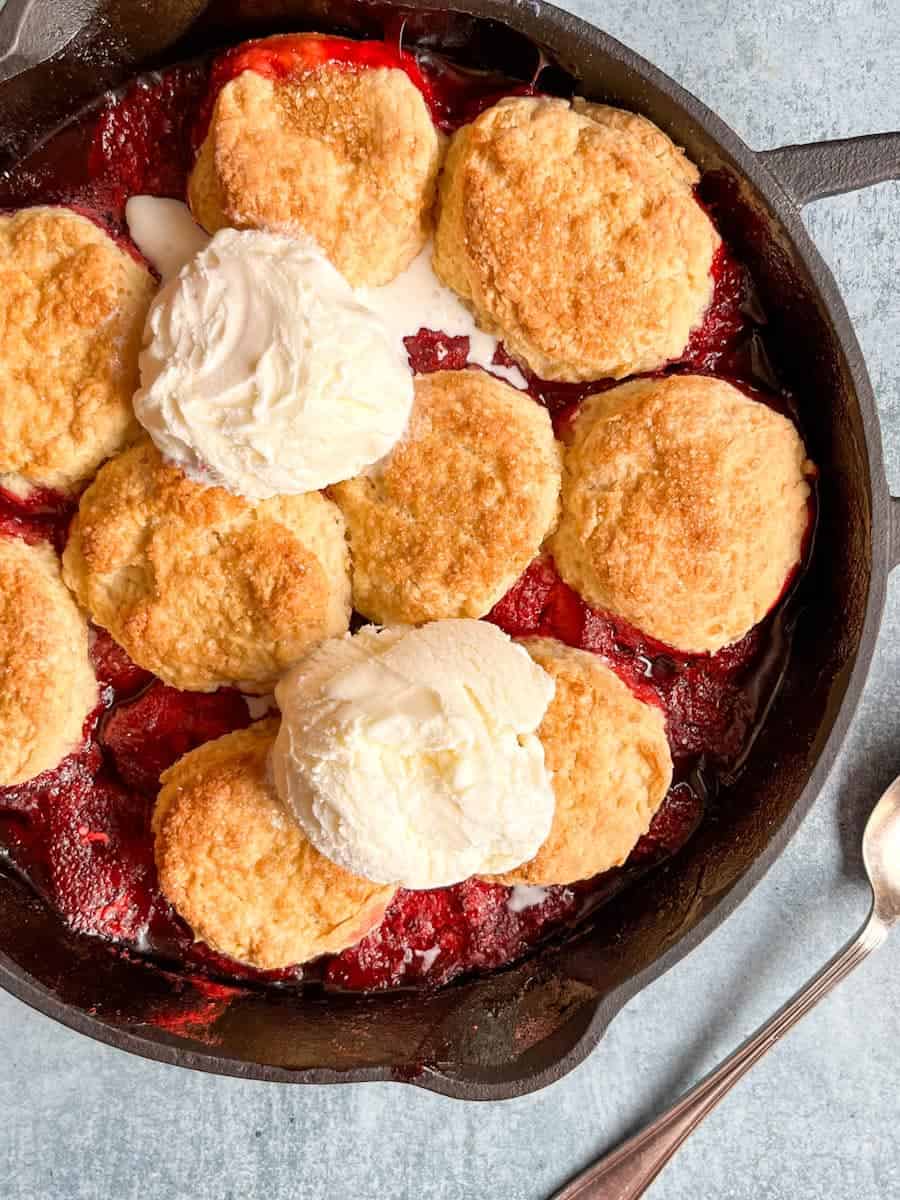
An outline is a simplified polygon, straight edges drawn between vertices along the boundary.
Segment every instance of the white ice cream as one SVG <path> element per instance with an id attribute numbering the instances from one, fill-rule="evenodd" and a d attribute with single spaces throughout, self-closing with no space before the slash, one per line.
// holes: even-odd
<path id="1" fill-rule="evenodd" d="M 223 229 L 164 286 L 150 310 L 140 362 L 141 386 L 134 398 L 135 413 L 162 453 L 189 475 L 252 499 L 307 492 L 352 477 L 384 456 L 404 433 L 413 400 L 412 376 L 405 357 L 377 315 L 358 300 L 346 282 L 313 243 L 267 233 Z"/>
<path id="2" fill-rule="evenodd" d="M 275 690 L 283 721 L 271 756 L 275 786 L 317 849 L 334 862 L 367 879 L 419 889 L 447 886 L 474 875 L 507 871 L 532 858 L 549 833 L 555 807 L 551 780 L 536 731 L 555 692 L 552 678 L 495 626 L 476 620 L 444 620 L 413 629 L 365 627 L 355 635 L 325 641 L 282 679 Z"/>

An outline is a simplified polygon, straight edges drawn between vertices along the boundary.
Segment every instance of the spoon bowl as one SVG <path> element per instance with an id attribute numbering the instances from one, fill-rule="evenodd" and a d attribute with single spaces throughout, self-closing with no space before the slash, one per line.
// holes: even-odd
<path id="1" fill-rule="evenodd" d="M 873 892 L 873 910 L 878 919 L 889 927 L 900 920 L 900 778 L 897 778 L 886 790 L 873 810 L 867 822 L 863 838 L 863 856 L 865 867 Z"/>

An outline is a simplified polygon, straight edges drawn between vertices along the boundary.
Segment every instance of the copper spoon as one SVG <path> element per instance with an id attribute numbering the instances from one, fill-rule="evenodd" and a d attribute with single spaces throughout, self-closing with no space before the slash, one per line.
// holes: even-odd
<path id="1" fill-rule="evenodd" d="M 723 1062 L 650 1125 L 595 1164 L 587 1168 L 553 1196 L 552 1200 L 635 1200 L 642 1195 L 685 1140 L 745 1073 L 789 1030 L 875 949 L 883 943 L 891 927 L 900 919 L 900 777 L 889 786 L 870 815 L 863 837 L 863 858 L 873 897 L 870 914 L 857 935 L 768 1021 Z"/>

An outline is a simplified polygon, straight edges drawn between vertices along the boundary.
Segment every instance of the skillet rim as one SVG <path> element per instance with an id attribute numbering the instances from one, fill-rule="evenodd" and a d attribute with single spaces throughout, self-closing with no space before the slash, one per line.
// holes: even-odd
<path id="1" fill-rule="evenodd" d="M 398 1081 L 461 1100 L 499 1100 L 521 1096 L 548 1086 L 580 1064 L 598 1044 L 615 1015 L 634 995 L 674 966 L 719 927 L 769 871 L 799 827 L 825 783 L 845 739 L 867 679 L 881 621 L 890 566 L 891 508 L 884 468 L 879 420 L 873 390 L 859 343 L 833 275 L 803 225 L 798 204 L 759 152 L 752 150 L 715 112 L 644 58 L 593 24 L 544 0 L 432 0 L 411 4 L 402 6 L 456 12 L 505 24 L 542 45 L 556 37 L 578 42 L 580 55 L 598 52 L 613 59 L 658 90 L 707 134 L 742 179 L 746 180 L 772 211 L 791 251 L 808 274 L 812 288 L 830 322 L 834 343 L 845 365 L 861 420 L 869 477 L 857 482 L 867 490 L 871 515 L 869 575 L 863 625 L 849 672 L 845 669 L 842 694 L 819 728 L 830 727 L 797 801 L 759 855 L 705 916 L 648 966 L 612 990 L 597 1003 L 590 1021 L 570 1049 L 546 1067 L 498 1082 L 455 1076 L 427 1066 L 414 1076 L 404 1067 L 361 1067 L 339 1072 L 328 1068 L 283 1068 L 220 1056 L 154 1029 L 153 1036 L 108 1023 L 59 999 L 0 950 L 0 987 L 36 1010 L 67 1027 L 103 1043 L 147 1059 L 211 1073 L 267 1082 L 320 1084 Z M 900 522 L 894 538 L 900 542 Z"/>

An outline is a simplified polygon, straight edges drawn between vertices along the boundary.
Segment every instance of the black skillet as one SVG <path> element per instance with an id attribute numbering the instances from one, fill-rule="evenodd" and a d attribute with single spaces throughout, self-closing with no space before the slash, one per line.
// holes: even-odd
<path id="1" fill-rule="evenodd" d="M 437 992 L 356 998 L 243 989 L 234 994 L 121 956 L 104 943 L 74 935 L 29 890 L 0 873 L 0 985 L 35 1008 L 101 1041 L 157 1060 L 219 1073 L 282 1082 L 401 1080 L 460 1098 L 501 1099 L 538 1089 L 570 1070 L 592 1049 L 623 1004 L 700 942 L 736 907 L 779 855 L 826 781 L 860 696 L 874 650 L 889 572 L 900 559 L 900 504 L 887 491 L 875 403 L 860 348 L 832 276 L 803 228 L 799 208 L 813 199 L 900 177 L 900 133 L 754 152 L 701 103 L 627 48 L 583 21 L 538 0 L 466 0 L 458 6 L 435 0 L 427 6 L 408 5 L 404 37 L 470 63 L 529 79 L 538 48 L 584 95 L 641 111 L 663 128 L 711 176 L 726 203 L 725 234 L 752 270 L 767 310 L 781 374 L 797 386 L 810 452 L 822 470 L 818 550 L 803 584 L 803 610 L 783 685 L 741 776 L 717 815 L 651 880 L 620 895 L 563 948 L 549 948 L 510 970 Z M 0 14 L 0 169 L 98 93 L 149 66 L 189 58 L 214 46 L 281 29 L 314 29 L 380 36 L 399 6 L 355 0 L 167 0 L 156 3 L 67 0 L 9 0 Z"/>

